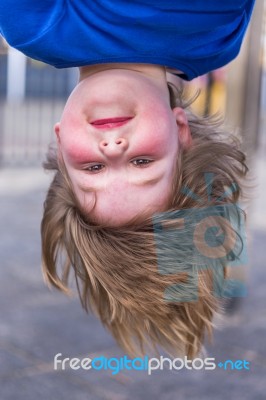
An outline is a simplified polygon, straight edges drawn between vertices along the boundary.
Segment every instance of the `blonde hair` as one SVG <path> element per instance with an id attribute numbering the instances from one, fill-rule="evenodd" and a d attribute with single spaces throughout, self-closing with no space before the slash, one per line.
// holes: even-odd
<path id="1" fill-rule="evenodd" d="M 222 261 L 213 268 L 202 268 L 191 255 L 193 245 L 189 239 L 185 228 L 181 245 L 176 244 L 175 257 L 170 256 L 175 238 L 176 229 L 172 229 L 178 218 L 169 217 L 168 210 L 174 216 L 177 210 L 196 209 L 214 204 L 220 198 L 219 204 L 231 204 L 238 214 L 242 212 L 236 204 L 241 194 L 241 182 L 247 171 L 245 156 L 240 149 L 240 140 L 222 129 L 220 120 L 209 117 L 200 117 L 193 115 L 183 98 L 183 94 L 169 85 L 171 106 L 185 107 L 192 136 L 192 146 L 179 152 L 167 213 L 152 216 L 146 215 L 139 216 L 122 227 L 97 226 L 84 211 L 77 200 L 66 170 L 58 161 L 56 152 L 50 148 L 44 168 L 55 171 L 54 178 L 48 191 L 44 206 L 44 212 L 41 226 L 43 271 L 46 281 L 66 293 L 70 292 L 68 285 L 70 271 L 73 270 L 82 306 L 88 311 L 94 312 L 117 341 L 120 346 L 131 355 L 144 354 L 149 348 L 158 351 L 158 345 L 172 355 L 185 354 L 191 358 L 198 354 L 202 345 L 206 330 L 211 338 L 213 313 L 219 310 L 219 300 L 213 289 L 214 284 L 222 290 L 224 279 L 226 275 L 226 262 Z M 166 241 L 154 227 L 163 225 L 169 228 Z M 208 183 L 204 177 L 206 172 L 212 174 L 212 187 L 211 200 L 208 194 Z M 222 197 L 226 188 L 230 188 L 233 184 L 234 190 L 226 197 Z M 158 259 L 167 267 L 167 272 L 158 269 Z M 164 298 L 167 288 L 172 290 L 173 298 Z M 180 292 L 185 297 L 189 301 L 180 301 Z M 201 204 L 197 201 L 196 196 L 201 199 Z"/>

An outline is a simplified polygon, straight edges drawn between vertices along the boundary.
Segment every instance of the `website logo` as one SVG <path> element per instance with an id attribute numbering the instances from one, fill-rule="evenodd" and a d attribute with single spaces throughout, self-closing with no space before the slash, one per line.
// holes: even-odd
<path id="1" fill-rule="evenodd" d="M 183 209 L 176 211 L 157 214 L 153 217 L 153 223 L 155 238 L 159 273 L 163 275 L 186 273 L 187 277 L 187 283 L 170 285 L 164 292 L 165 301 L 178 302 L 190 302 L 198 300 L 198 272 L 208 269 L 213 270 L 213 291 L 216 297 L 246 297 L 246 287 L 243 282 L 231 279 L 224 279 L 224 266 L 239 267 L 247 264 L 247 252 L 245 226 L 244 214 L 237 203 L 221 203 L 237 189 L 236 183 L 232 185 L 220 198 L 217 198 L 215 204 L 210 206 L 202 206 L 207 200 L 200 198 L 187 187 L 182 188 L 182 192 L 195 200 L 200 206 L 189 209 Z M 208 199 L 207 204 L 213 202 L 212 192 L 213 173 L 205 173 L 205 179 Z"/>
<path id="2" fill-rule="evenodd" d="M 112 371 L 112 375 L 116 375 L 122 371 L 129 370 L 145 371 L 149 375 L 156 371 L 161 371 L 165 369 L 172 371 L 179 371 L 184 369 L 192 371 L 204 370 L 207 371 L 212 371 L 218 368 L 221 369 L 230 371 L 235 370 L 250 370 L 250 363 L 246 360 L 232 360 L 230 359 L 223 362 L 216 363 L 215 358 L 211 357 L 203 358 L 196 358 L 191 360 L 186 357 L 182 358 L 170 358 L 161 356 L 158 358 L 150 358 L 146 356 L 143 358 L 138 357 L 133 359 L 128 358 L 126 355 L 119 358 L 114 357 L 108 358 L 104 356 L 99 356 L 92 359 L 88 357 L 83 359 L 75 358 L 63 357 L 62 353 L 59 353 L 54 356 L 54 370 L 64 370 L 68 369 L 77 370 L 92 370 L 99 371 L 108 370 Z"/>

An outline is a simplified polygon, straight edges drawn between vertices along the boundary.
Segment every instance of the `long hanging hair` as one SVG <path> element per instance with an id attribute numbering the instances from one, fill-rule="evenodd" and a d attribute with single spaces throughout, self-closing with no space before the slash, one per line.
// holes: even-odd
<path id="1" fill-rule="evenodd" d="M 225 216 L 226 205 L 230 205 L 229 212 L 241 217 L 244 213 L 236 204 L 242 193 L 243 179 L 248 171 L 239 139 L 222 128 L 222 123 L 216 118 L 194 116 L 181 92 L 169 85 L 171 107 L 181 107 L 185 109 L 192 137 L 192 145 L 186 149 L 180 149 L 176 162 L 176 168 L 166 212 L 154 215 L 144 212 L 132 220 L 125 226 L 113 227 L 93 223 L 78 201 L 64 164 L 58 160 L 56 151 L 50 147 L 44 169 L 54 171 L 54 177 L 47 194 L 41 226 L 43 271 L 46 282 L 66 293 L 70 293 L 69 284 L 70 271 L 74 274 L 81 303 L 85 310 L 95 313 L 125 351 L 131 355 L 145 355 L 148 349 L 158 351 L 158 345 L 172 355 L 186 355 L 192 359 L 200 352 L 206 331 L 211 339 L 213 314 L 219 310 L 220 299 L 216 292 L 222 293 L 225 281 L 229 257 L 219 257 L 213 260 L 215 265 L 206 267 L 198 256 L 201 243 L 195 243 L 193 236 L 196 226 L 194 215 L 200 215 L 203 208 L 217 206 L 221 207 L 221 215 Z M 220 218 L 219 223 L 222 230 L 233 237 L 239 235 L 235 228 L 226 222 L 227 218 Z M 224 254 L 233 254 L 227 249 L 228 243 L 224 245 Z M 232 188 L 224 197 L 225 190 Z M 187 219 L 187 215 L 193 216 Z"/>

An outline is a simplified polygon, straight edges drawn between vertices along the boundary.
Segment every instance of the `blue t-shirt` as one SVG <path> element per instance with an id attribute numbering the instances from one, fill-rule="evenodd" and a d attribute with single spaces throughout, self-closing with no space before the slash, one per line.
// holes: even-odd
<path id="1" fill-rule="evenodd" d="M 63 0 L 0 0 L 0 31 L 10 45 L 21 51 L 30 57 L 60 68 L 106 63 L 145 63 L 162 65 L 172 69 L 184 71 L 183 78 L 189 80 L 226 64 L 237 56 L 250 18 L 255 0 Z"/>

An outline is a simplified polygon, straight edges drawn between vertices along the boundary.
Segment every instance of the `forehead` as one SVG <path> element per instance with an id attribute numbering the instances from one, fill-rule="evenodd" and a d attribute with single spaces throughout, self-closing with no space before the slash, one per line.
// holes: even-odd
<path id="1" fill-rule="evenodd" d="M 124 224 L 141 213 L 147 213 L 151 214 L 156 212 L 166 210 L 171 192 L 171 181 L 172 177 L 168 174 L 165 174 L 155 183 L 151 181 L 144 185 L 133 185 L 127 182 L 119 182 L 104 189 L 98 190 L 91 189 L 92 191 L 85 191 L 78 187 L 75 191 L 82 208 L 89 214 L 89 218 L 98 223 L 102 223 L 110 225 L 117 226 Z"/>

